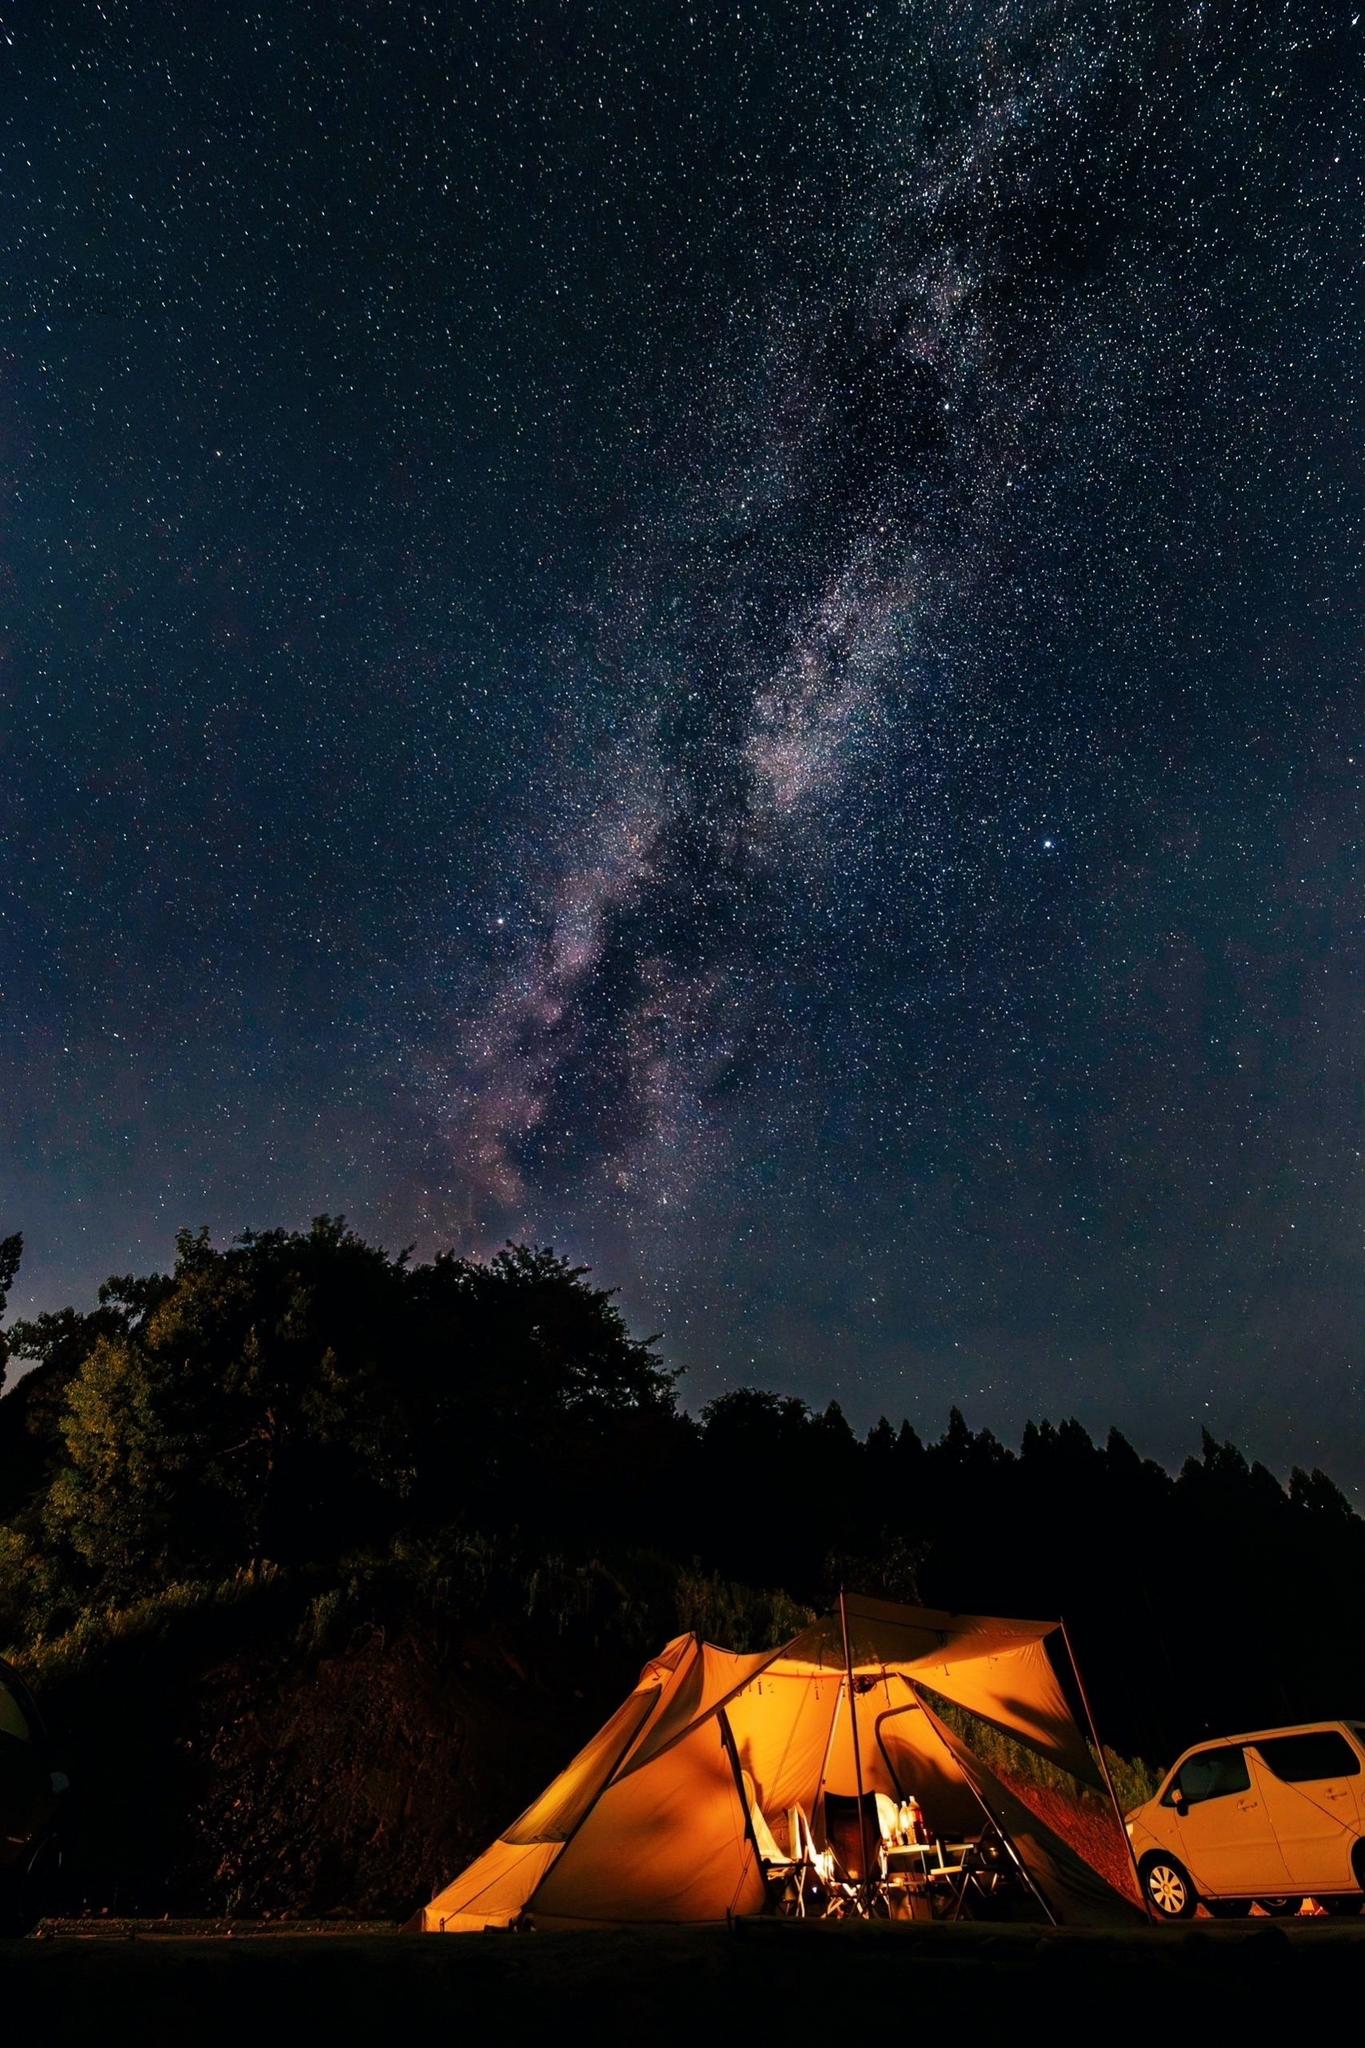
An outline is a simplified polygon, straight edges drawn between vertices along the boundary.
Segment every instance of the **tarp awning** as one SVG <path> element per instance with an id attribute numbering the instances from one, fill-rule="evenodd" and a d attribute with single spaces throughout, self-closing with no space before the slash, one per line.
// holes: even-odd
<path id="1" fill-rule="evenodd" d="M 825 1794 L 847 1798 L 859 1787 L 899 1799 L 913 1791 L 944 1834 L 989 1816 L 1018 1841 L 1019 1859 L 1060 1913 L 1104 1919 L 1124 1904 L 1105 1879 L 1039 1821 L 945 1715 L 957 1708 L 1092 1787 L 1100 1780 L 1058 1674 L 1059 1623 L 949 1614 L 849 1596 L 846 1611 L 853 1680 L 849 1685 L 840 1615 L 814 1623 L 773 1653 L 740 1654 L 679 1636 L 648 1664 L 623 1706 L 494 1845 L 422 1911 L 422 1926 L 435 1932 L 504 1924 L 528 1914 L 536 1925 L 577 1926 L 702 1921 L 763 1910 L 764 1867 L 755 1840 L 757 1812 L 763 1839 L 787 1839 L 790 1808 L 813 1814 Z"/>

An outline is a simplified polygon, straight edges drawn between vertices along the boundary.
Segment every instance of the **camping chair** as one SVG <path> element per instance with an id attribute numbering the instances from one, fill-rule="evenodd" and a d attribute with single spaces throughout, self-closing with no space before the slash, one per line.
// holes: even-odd
<path id="1" fill-rule="evenodd" d="M 973 1879 L 973 1869 L 969 1860 L 977 1857 L 976 1845 L 954 1845 L 957 1850 L 957 1860 L 952 1860 L 952 1855 L 941 1839 L 935 1838 L 934 1844 L 936 1860 L 924 1869 L 924 1882 L 933 1917 L 960 1919 L 964 1892 Z"/>
<path id="2" fill-rule="evenodd" d="M 889 1918 L 935 1918 L 942 1881 L 957 1874 L 957 1864 L 949 1864 L 941 1839 L 925 1833 L 922 1813 L 919 1827 L 911 1830 L 906 1804 L 878 1791 L 875 1796 L 879 1836 L 880 1902 Z"/>
<path id="3" fill-rule="evenodd" d="M 885 1871 L 885 1855 L 894 1831 L 895 1804 L 883 1794 L 867 1790 L 860 1796 L 825 1791 L 822 1814 L 826 1845 L 834 1852 L 849 1881 L 860 1883 L 867 1893 L 879 1886 Z"/>
<path id="4" fill-rule="evenodd" d="M 993 1917 L 993 1910 L 1001 1894 L 1010 1892 L 1014 1879 L 1002 1846 L 993 1829 L 987 1829 L 976 1843 L 966 1849 L 957 1868 L 957 1882 L 951 1919 L 960 1919 L 969 1906 L 973 1912 L 984 1909 L 983 1917 Z M 945 1877 L 951 1878 L 952 1872 L 945 1869 Z"/>
<path id="5" fill-rule="evenodd" d="M 805 1886 L 808 1873 L 808 1862 L 795 1821 L 800 1809 L 793 1809 L 789 1852 L 782 1851 L 758 1802 L 752 1776 L 746 1771 L 741 1774 L 749 1812 L 750 1829 L 768 1887 L 770 1902 L 778 1912 L 785 1910 L 796 1917 L 805 1917 Z"/>
<path id="6" fill-rule="evenodd" d="M 815 1875 L 826 1902 L 822 1918 L 867 1917 L 867 1906 L 864 1886 L 849 1875 L 832 1847 L 816 1852 L 814 1861 Z"/>
<path id="7" fill-rule="evenodd" d="M 818 1847 L 808 1818 L 799 1804 L 789 1809 L 789 1836 L 794 1854 L 799 1850 L 793 1911 L 796 1917 L 839 1918 L 863 1913 L 862 1888 L 848 1875 L 832 1846 Z"/>
<path id="8" fill-rule="evenodd" d="M 824 1848 L 816 1848 L 813 1832 L 806 1821 L 806 1838 L 816 1881 L 825 1898 L 823 1918 L 869 1917 L 873 1911 L 873 1901 L 880 1896 L 881 1886 L 876 1860 L 864 1878 L 856 1877 L 829 1830 Z M 828 1801 L 825 1816 L 828 1822 Z M 880 1842 L 876 1853 L 880 1857 Z"/>

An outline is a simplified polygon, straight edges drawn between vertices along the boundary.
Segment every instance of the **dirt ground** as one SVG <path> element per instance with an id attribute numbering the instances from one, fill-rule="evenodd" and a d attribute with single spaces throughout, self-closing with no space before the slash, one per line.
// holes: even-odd
<path id="1" fill-rule="evenodd" d="M 811 2041 L 835 2029 L 842 2040 L 876 2041 L 913 2025 L 932 2025 L 954 2038 L 979 2038 L 983 2026 L 1019 2026 L 1024 2011 L 1049 2028 L 1122 2030 L 1130 2015 L 1157 2033 L 1185 2034 L 1193 2020 L 1228 2026 L 1305 2023 L 1311 2014 L 1356 2008 L 1365 1956 L 1365 1922 L 1301 1921 L 1143 1930 L 1124 1937 L 1018 1926 L 742 1923 L 731 1929 L 667 1929 L 613 1933 L 418 1937 L 386 1932 L 180 1932 L 164 1923 L 107 1925 L 97 1936 L 51 1927 L 41 1937 L 0 1945 L 0 2004 L 9 2037 L 62 2044 L 133 2036 L 142 2044 L 248 2042 L 296 2027 L 309 2040 L 380 2042 L 425 2026 L 456 2027 L 465 2039 L 541 2043 L 565 2032 L 596 2042 L 727 2042 L 752 2026 Z"/>

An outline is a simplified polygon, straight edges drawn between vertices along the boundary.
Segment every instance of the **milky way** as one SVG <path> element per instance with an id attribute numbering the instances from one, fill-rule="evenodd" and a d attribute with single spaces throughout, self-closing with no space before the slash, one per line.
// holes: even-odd
<path id="1" fill-rule="evenodd" d="M 646 646 L 646 695 L 659 701 L 574 804 L 542 922 L 510 978 L 461 1040 L 452 1071 L 471 1066 L 450 1141 L 475 1193 L 514 1207 L 528 1202 L 530 1168 L 572 1153 L 576 1172 L 637 1198 L 644 1154 L 648 1183 L 674 1202 L 712 1093 L 759 1021 L 732 986 L 763 941 L 751 921 L 755 897 L 798 895 L 823 847 L 828 809 L 858 777 L 869 747 L 915 730 L 917 686 L 936 688 L 954 608 L 974 615 L 1002 485 L 1017 482 L 1020 410 L 1039 405 L 1048 365 L 1000 306 L 1000 276 L 1021 263 L 1013 216 L 1040 207 L 1019 144 L 1043 126 L 1083 130 L 1107 105 L 1068 41 L 1057 59 L 1030 35 L 992 57 L 991 76 L 966 78 L 965 103 L 941 135 L 863 173 L 818 240 L 834 274 L 824 287 L 774 295 L 757 391 L 744 393 L 743 448 L 707 443 L 704 465 L 644 609 L 677 612 L 677 553 L 700 557 L 680 596 L 700 614 L 686 648 Z M 596 1096 L 602 1115 L 586 1147 L 557 1094 Z M 1057 284 L 1043 268 L 1030 284 L 1043 297 Z M 845 252 L 872 244 L 849 276 Z M 1007 393 L 994 383 L 1013 350 Z M 1095 61 L 1102 89 L 1115 67 Z"/>
<path id="2" fill-rule="evenodd" d="M 15 421 L 13 835 L 30 860 L 10 921 L 14 1195 L 36 1301 L 159 1256 L 178 1223 L 226 1229 L 337 1208 L 394 1242 L 551 1241 L 596 1265 L 703 1398 L 742 1379 L 939 1424 L 952 1400 L 1001 1429 L 1072 1410 L 1174 1457 L 1206 1427 L 1362 1478 L 1359 935 L 1359 20 L 1334 6 L 806 5 L 389 10 L 276 21 L 231 7 L 198 29 L 114 8 L 20 29 L 21 111 L 10 140 Z"/>

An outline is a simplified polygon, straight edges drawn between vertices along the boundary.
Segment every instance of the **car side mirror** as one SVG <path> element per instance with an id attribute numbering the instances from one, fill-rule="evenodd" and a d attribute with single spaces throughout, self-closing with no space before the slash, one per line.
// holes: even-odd
<path id="1" fill-rule="evenodd" d="M 1171 1804 L 1176 1811 L 1182 1813 L 1187 1809 L 1188 1802 L 1185 1793 L 1177 1784 L 1171 1791 Z"/>

